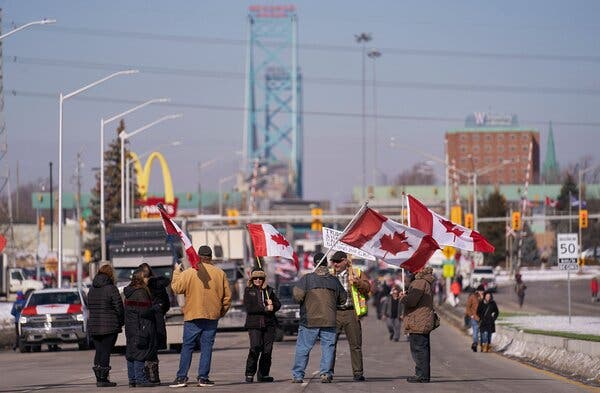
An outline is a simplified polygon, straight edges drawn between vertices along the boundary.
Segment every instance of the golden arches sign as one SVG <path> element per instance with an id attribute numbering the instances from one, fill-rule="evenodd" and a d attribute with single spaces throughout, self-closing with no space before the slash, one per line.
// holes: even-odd
<path id="1" fill-rule="evenodd" d="M 143 168 L 138 156 L 133 152 L 129 152 L 134 165 L 137 178 L 137 190 L 140 195 L 142 200 L 146 200 L 149 187 L 150 175 L 151 170 L 154 159 L 158 159 L 161 166 L 163 178 L 164 188 L 165 203 L 174 203 L 174 195 L 171 174 L 166 161 L 160 152 L 152 152 L 148 158 Z"/>

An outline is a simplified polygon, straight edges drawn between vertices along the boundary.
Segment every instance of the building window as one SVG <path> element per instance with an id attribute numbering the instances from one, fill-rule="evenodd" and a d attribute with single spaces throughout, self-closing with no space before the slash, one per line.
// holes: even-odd
<path id="1" fill-rule="evenodd" d="M 522 148 L 523 152 L 528 152 L 529 148 L 529 146 L 525 145 L 523 145 Z"/>
<path id="2" fill-rule="evenodd" d="M 472 147 L 472 151 L 477 154 L 478 152 L 479 154 L 479 147 L 480 146 L 476 145 Z"/>
<path id="3" fill-rule="evenodd" d="M 488 144 L 487 143 L 484 147 L 484 151 L 487 153 L 491 153 L 492 149 L 492 146 Z"/>
<path id="4" fill-rule="evenodd" d="M 467 152 L 467 148 L 466 145 L 460 145 L 460 147 L 459 148 L 461 153 L 465 153 Z"/>
<path id="5" fill-rule="evenodd" d="M 479 163 L 479 159 L 478 157 L 474 157 L 473 159 L 472 157 L 472 161 L 474 165 L 477 165 Z"/>
<path id="6" fill-rule="evenodd" d="M 497 152 L 500 153 L 504 153 L 504 146 L 502 145 L 498 145 L 497 148 Z"/>
<path id="7" fill-rule="evenodd" d="M 492 135 L 488 134 L 485 137 L 485 141 L 486 143 L 490 143 L 492 140 Z"/>
<path id="8" fill-rule="evenodd" d="M 467 140 L 467 139 L 466 135 L 460 135 L 460 142 L 466 142 Z"/>
<path id="9" fill-rule="evenodd" d="M 489 165 L 490 164 L 491 164 L 492 159 L 490 158 L 492 157 L 486 157 L 484 160 L 485 163 Z"/>
<path id="10" fill-rule="evenodd" d="M 510 140 L 514 142 L 515 140 L 516 142 L 517 136 L 516 134 L 515 134 L 511 134 L 510 136 Z"/>
<path id="11" fill-rule="evenodd" d="M 514 145 L 510 145 L 509 150 L 512 154 L 513 153 L 516 151 L 516 146 Z"/>
<path id="12" fill-rule="evenodd" d="M 473 134 L 472 137 L 472 141 L 475 142 L 479 142 L 479 134 Z"/>
<path id="13" fill-rule="evenodd" d="M 521 138 L 522 140 L 522 141 L 526 142 L 529 141 L 529 135 L 527 134 L 523 134 Z"/>
<path id="14" fill-rule="evenodd" d="M 498 142 L 502 142 L 504 139 L 504 134 L 498 134 L 496 138 Z"/>

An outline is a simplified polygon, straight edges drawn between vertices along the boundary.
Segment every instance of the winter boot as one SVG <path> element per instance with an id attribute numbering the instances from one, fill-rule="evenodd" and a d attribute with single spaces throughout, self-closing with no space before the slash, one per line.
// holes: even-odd
<path id="1" fill-rule="evenodd" d="M 96 365 L 93 369 L 95 373 L 97 381 L 96 386 L 99 387 L 115 387 L 117 384 L 108 380 L 109 372 L 111 368 L 109 367 L 104 367 Z"/>
<path id="2" fill-rule="evenodd" d="M 482 345 L 482 352 L 489 352 L 489 344 L 485 343 L 483 344 Z"/>
<path id="3" fill-rule="evenodd" d="M 473 352 L 477 352 L 477 343 L 472 343 L 471 348 Z"/>
<path id="4" fill-rule="evenodd" d="M 159 364 L 158 360 L 154 361 L 146 361 L 147 373 L 148 379 L 150 383 L 159 384 L 160 384 L 159 371 Z"/>

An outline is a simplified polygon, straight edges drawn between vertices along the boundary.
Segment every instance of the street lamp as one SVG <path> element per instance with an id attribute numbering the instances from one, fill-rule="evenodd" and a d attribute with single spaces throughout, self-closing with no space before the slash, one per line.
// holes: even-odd
<path id="1" fill-rule="evenodd" d="M 14 29 L 2 35 L 0 35 L 0 40 L 5 38 L 19 31 L 34 25 L 41 25 L 54 23 L 57 21 L 54 19 L 44 19 L 42 20 L 30 22 Z"/>
<path id="2" fill-rule="evenodd" d="M 113 116 L 107 119 L 101 118 L 100 125 L 100 218 L 101 240 L 101 261 L 106 261 L 106 234 L 105 211 L 105 207 L 104 188 L 105 184 L 104 179 L 104 130 L 106 125 L 118 119 L 142 108 L 154 103 L 165 103 L 171 100 L 167 98 L 159 98 L 155 99 L 152 99 L 123 112 Z"/>
<path id="3" fill-rule="evenodd" d="M 365 83 L 365 75 L 366 43 L 372 40 L 371 34 L 363 32 L 354 36 L 357 43 L 362 44 L 362 53 L 361 57 L 362 61 L 362 109 L 361 115 L 362 123 L 362 190 L 361 194 L 364 201 L 366 198 L 366 111 L 365 92 L 366 88 Z"/>
<path id="4" fill-rule="evenodd" d="M 160 118 L 137 129 L 130 133 L 125 132 L 127 131 L 122 131 L 119 135 L 121 147 L 121 157 L 120 161 L 121 175 L 121 223 L 125 223 L 125 181 L 124 177 L 125 165 L 125 153 L 124 149 L 125 145 L 125 140 L 158 124 L 167 120 L 179 118 L 183 116 L 182 114 L 175 114 L 173 115 L 167 115 Z"/>
<path id="5" fill-rule="evenodd" d="M 474 197 L 473 195 L 474 200 L 473 211 L 474 221 L 473 225 L 476 232 L 478 229 L 478 213 L 477 190 L 477 177 L 483 175 L 501 167 L 508 164 L 512 163 L 512 161 L 508 159 L 505 159 L 497 165 L 486 167 L 478 171 L 472 171 L 473 184 L 474 188 L 473 191 Z"/>
<path id="6" fill-rule="evenodd" d="M 218 189 L 219 197 L 219 214 L 222 218 L 223 213 L 222 204 L 223 204 L 222 197 L 222 184 L 227 181 L 234 179 L 237 175 L 232 175 L 219 179 Z"/>
<path id="7" fill-rule="evenodd" d="M 372 182 L 373 186 L 376 186 L 377 179 L 376 178 L 379 172 L 378 161 L 378 117 L 377 97 L 376 74 L 376 59 L 381 58 L 381 53 L 378 49 L 372 48 L 368 53 L 368 57 L 373 60 L 372 65 L 372 75 L 373 73 L 372 81 L 373 95 L 374 135 L 374 142 L 373 173 L 373 180 Z"/>
<path id="8" fill-rule="evenodd" d="M 126 210 L 126 222 L 131 218 L 131 194 L 136 194 L 131 191 L 133 183 L 130 179 L 130 165 L 135 161 L 127 156 L 126 161 L 126 177 L 125 184 L 127 185 L 126 190 L 126 195 L 125 199 L 126 203 L 125 212 Z M 148 156 L 154 151 L 159 149 L 163 147 L 172 146 L 177 146 L 181 145 L 181 141 L 173 141 L 175 142 L 166 143 L 162 144 L 151 150 L 145 152 L 137 156 L 137 159 L 140 160 Z"/>
<path id="9" fill-rule="evenodd" d="M 63 219 L 62 202 L 62 164 L 63 114 L 63 103 L 65 100 L 83 92 L 119 75 L 124 75 L 135 74 L 139 72 L 138 70 L 125 70 L 116 72 L 76 90 L 64 95 L 60 92 L 59 99 L 59 166 L 58 181 L 59 185 L 58 196 L 58 281 L 58 288 L 62 288 L 62 223 Z"/>

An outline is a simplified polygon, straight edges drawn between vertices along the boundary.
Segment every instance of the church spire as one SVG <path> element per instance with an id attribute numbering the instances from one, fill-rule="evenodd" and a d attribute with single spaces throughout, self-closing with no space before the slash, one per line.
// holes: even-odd
<path id="1" fill-rule="evenodd" d="M 543 183 L 548 184 L 560 184 L 560 173 L 559 166 L 556 160 L 555 146 L 554 141 L 552 123 L 550 120 L 549 127 L 549 132 L 546 150 L 546 154 L 542 170 L 542 177 Z"/>

